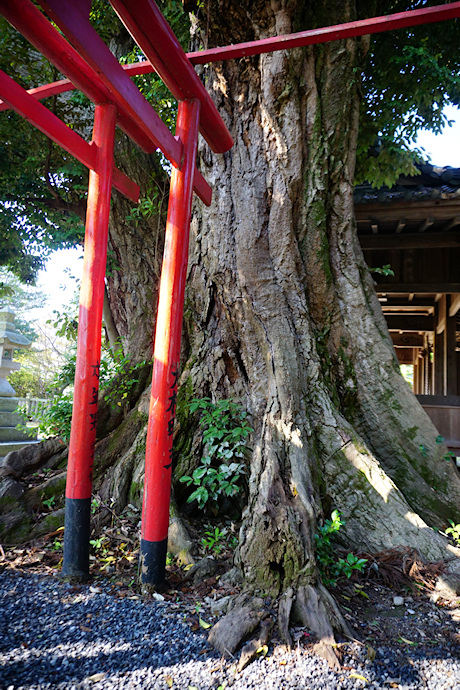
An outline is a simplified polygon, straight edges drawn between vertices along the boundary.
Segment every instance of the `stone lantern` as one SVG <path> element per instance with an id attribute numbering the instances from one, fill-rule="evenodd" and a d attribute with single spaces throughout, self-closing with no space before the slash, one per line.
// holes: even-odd
<path id="1" fill-rule="evenodd" d="M 27 433 L 16 428 L 17 424 L 25 424 L 26 420 L 17 410 L 19 400 L 15 397 L 16 393 L 7 378 L 12 371 L 20 369 L 20 363 L 13 361 L 13 353 L 15 349 L 28 349 L 32 343 L 24 336 L 16 331 L 13 324 L 15 314 L 10 308 L 0 307 L 0 459 L 7 455 L 10 451 L 18 450 L 34 442 Z"/>
<path id="2" fill-rule="evenodd" d="M 20 369 L 20 363 L 13 361 L 13 351 L 16 349 L 28 349 L 31 345 L 31 341 L 14 329 L 13 323 L 15 316 L 14 312 L 8 307 L 0 307 L 0 397 L 15 397 L 16 393 L 7 378 L 12 371 Z"/>

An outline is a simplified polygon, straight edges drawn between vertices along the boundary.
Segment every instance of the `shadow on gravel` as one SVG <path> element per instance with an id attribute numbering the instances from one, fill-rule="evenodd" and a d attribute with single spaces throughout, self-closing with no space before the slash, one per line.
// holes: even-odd
<path id="1" fill-rule="evenodd" d="M 161 606 L 137 600 L 120 599 L 100 592 L 91 592 L 88 587 L 74 588 L 51 580 L 3 572 L 0 595 L 1 622 L 0 627 L 0 686 L 50 683 L 54 686 L 67 683 L 96 682 L 98 674 L 104 674 L 106 682 L 112 676 L 118 677 L 140 670 L 145 674 L 146 669 L 165 669 L 165 674 L 178 671 L 179 666 L 191 662 L 202 665 L 205 659 L 218 659 L 218 655 L 211 649 L 200 632 L 193 632 L 175 616 L 166 617 L 161 614 Z"/>
<path id="2" fill-rule="evenodd" d="M 174 614 L 165 612 L 161 605 L 136 599 L 121 599 L 90 587 L 71 587 L 53 579 L 4 571 L 0 579 L 0 687 L 57 688 L 109 688 L 113 687 L 178 688 L 197 687 L 201 689 L 216 687 L 230 674 L 229 664 L 220 662 L 219 657 L 206 642 L 206 632 L 193 631 Z M 323 661 L 311 654 L 309 646 L 299 637 L 296 649 L 288 654 L 282 647 L 270 648 L 268 656 L 255 662 L 236 677 L 233 690 L 272 688 L 303 688 L 348 689 L 368 686 L 409 690 L 460 687 L 460 668 L 458 646 L 427 640 L 423 646 L 401 636 L 397 642 L 382 638 L 374 650 L 364 643 L 343 645 L 344 656 L 340 673 L 331 672 Z M 363 622 L 362 635 L 367 636 L 370 624 Z"/>

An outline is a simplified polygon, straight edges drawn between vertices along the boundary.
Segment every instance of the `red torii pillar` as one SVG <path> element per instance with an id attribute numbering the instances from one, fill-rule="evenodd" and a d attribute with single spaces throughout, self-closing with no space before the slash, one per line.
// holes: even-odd
<path id="1" fill-rule="evenodd" d="M 141 578 L 144 583 L 154 585 L 163 582 L 167 550 L 172 463 L 172 439 L 175 413 L 180 360 L 180 350 L 184 297 L 188 259 L 190 218 L 193 192 L 193 178 L 198 136 L 200 105 L 198 99 L 179 102 L 176 134 L 184 144 L 184 158 L 181 170 L 172 169 L 163 261 L 161 275 L 154 347 L 154 364 L 147 438 L 142 520 L 141 549 Z"/>
<path id="2" fill-rule="evenodd" d="M 93 138 L 91 145 L 68 127 L 4 73 L 0 71 L 0 91 L 6 103 L 90 169 L 85 236 L 84 269 L 81 289 L 77 359 L 72 425 L 66 491 L 65 537 L 63 575 L 87 577 L 89 573 L 89 543 L 92 473 L 97 416 L 102 312 L 111 190 L 112 184 L 135 203 L 139 197 L 139 187 L 114 167 L 113 150 L 117 110 L 115 105 L 108 103 L 96 105 L 94 123 Z"/>
<path id="3" fill-rule="evenodd" d="M 86 577 L 89 573 L 89 550 L 91 503 L 94 454 L 96 435 L 101 347 L 101 332 L 108 236 L 114 144 L 117 110 L 113 104 L 96 105 L 94 123 L 93 140 L 98 152 L 95 171 L 90 170 L 87 205 L 83 273 L 80 292 L 77 351 L 72 420 L 68 459 L 66 489 L 63 576 Z"/>
<path id="4" fill-rule="evenodd" d="M 69 43 L 36 8 L 30 0 L 0 0 L 0 12 L 96 104 L 94 135 L 91 145 L 76 135 L 43 106 L 6 76 L 0 74 L 0 91 L 6 104 L 11 106 L 92 170 L 89 187 L 83 277 L 81 292 L 76 375 L 67 480 L 63 575 L 84 578 L 89 575 L 89 541 L 92 477 L 97 416 L 100 356 L 100 337 L 112 175 L 114 184 L 131 198 L 138 197 L 139 188 L 113 167 L 113 149 L 115 122 L 145 151 L 151 152 L 159 147 L 173 165 L 166 237 L 166 249 L 160 289 L 160 304 L 155 351 L 154 377 L 146 475 L 146 499 L 144 503 L 143 538 L 144 582 L 155 583 L 163 579 L 166 551 L 171 467 L 163 458 L 170 458 L 175 405 L 176 386 L 170 391 L 168 376 L 178 369 L 192 191 L 210 205 L 211 189 L 195 166 L 198 129 L 216 153 L 226 151 L 234 143 L 217 110 L 164 18 L 152 0 L 118 0 L 117 9 L 128 28 L 157 66 L 157 71 L 180 102 L 176 138 L 167 129 L 91 26 L 86 15 L 74 0 L 40 0 L 40 4 L 73 44 Z M 151 43 L 142 30 L 148 21 L 155 43 Z M 9 91 L 16 95 L 13 104 Z"/>

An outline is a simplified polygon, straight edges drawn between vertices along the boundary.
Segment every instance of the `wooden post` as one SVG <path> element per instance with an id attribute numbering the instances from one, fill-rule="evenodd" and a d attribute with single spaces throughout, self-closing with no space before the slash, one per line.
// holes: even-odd
<path id="1" fill-rule="evenodd" d="M 433 394 L 439 396 L 444 395 L 444 332 L 442 312 L 442 308 L 444 305 L 437 301 L 435 309 L 434 347 L 433 385 Z"/>
<path id="2" fill-rule="evenodd" d="M 451 300 L 451 296 L 447 294 L 446 309 L 446 317 L 445 340 L 444 346 L 445 350 L 445 395 L 457 395 L 457 366 L 456 343 L 456 316 L 450 316 L 449 311 Z"/>
<path id="3" fill-rule="evenodd" d="M 413 390 L 416 395 L 419 394 L 419 369 L 418 350 L 414 350 L 413 373 Z"/>
<path id="4" fill-rule="evenodd" d="M 113 164 L 113 152 L 117 109 L 113 104 L 96 105 L 93 135 L 93 143 L 97 148 L 97 159 L 94 171 L 90 171 L 85 236 L 83 273 L 80 294 L 77 355 L 71 432 L 69 450 L 66 490 L 64 557 L 62 572 L 64 576 L 87 578 L 89 574 L 89 552 L 90 516 L 94 450 L 96 435 L 100 362 L 102 315 L 103 302 Z"/>

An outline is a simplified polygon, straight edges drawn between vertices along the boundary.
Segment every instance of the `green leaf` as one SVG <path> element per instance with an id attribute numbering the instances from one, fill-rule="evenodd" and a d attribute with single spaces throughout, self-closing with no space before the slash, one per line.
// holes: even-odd
<path id="1" fill-rule="evenodd" d="M 206 473 L 208 468 L 206 466 L 202 466 L 197 468 L 196 468 L 193 473 L 193 479 L 196 480 L 200 480 Z"/>

